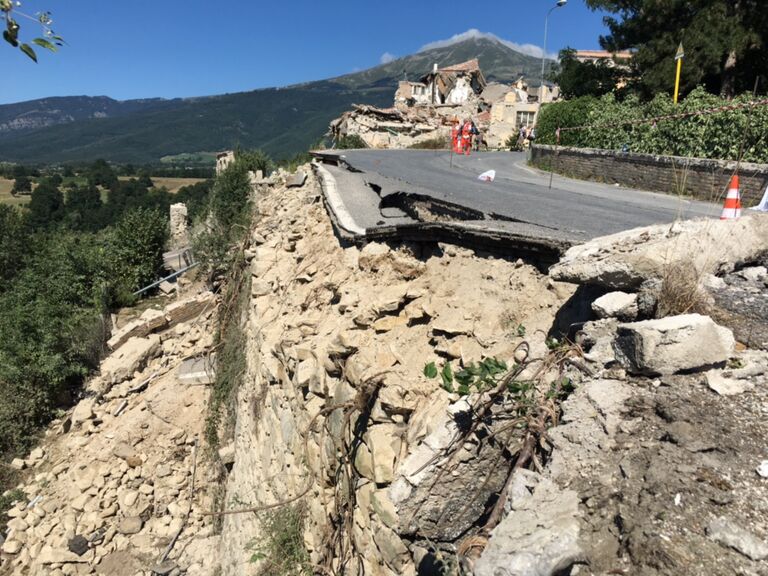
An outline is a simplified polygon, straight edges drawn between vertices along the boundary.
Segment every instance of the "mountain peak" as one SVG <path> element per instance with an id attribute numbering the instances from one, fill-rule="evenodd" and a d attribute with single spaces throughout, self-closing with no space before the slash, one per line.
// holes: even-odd
<path id="1" fill-rule="evenodd" d="M 455 35 L 448 39 L 435 41 L 422 46 L 418 53 L 421 53 L 447 47 L 466 42 L 482 43 L 484 41 L 505 46 L 510 49 L 523 54 L 537 58 L 541 58 L 543 54 L 542 48 L 533 44 L 522 44 L 503 39 L 493 33 L 485 32 L 473 28 L 461 33 Z M 549 54 L 548 58 L 554 58 L 557 56 Z"/>

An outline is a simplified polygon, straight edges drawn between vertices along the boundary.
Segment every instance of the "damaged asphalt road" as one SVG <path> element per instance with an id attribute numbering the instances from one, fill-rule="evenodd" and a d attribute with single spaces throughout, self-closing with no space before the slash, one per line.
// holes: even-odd
<path id="1" fill-rule="evenodd" d="M 375 236 L 378 230 L 420 222 L 464 221 L 477 227 L 523 237 L 551 248 L 577 244 L 592 238 L 650 224 L 671 222 L 678 218 L 718 217 L 720 208 L 713 204 L 648 192 L 570 179 L 555 174 L 550 190 L 549 174 L 528 168 L 523 153 L 496 152 L 476 153 L 468 157 L 452 155 L 445 151 L 415 150 L 346 150 L 323 153 L 321 157 L 340 156 L 342 166 L 333 168 L 333 175 L 338 181 L 338 190 L 353 217 L 368 234 Z M 496 170 L 496 180 L 492 182 L 479 181 L 476 176 L 489 169 Z"/>

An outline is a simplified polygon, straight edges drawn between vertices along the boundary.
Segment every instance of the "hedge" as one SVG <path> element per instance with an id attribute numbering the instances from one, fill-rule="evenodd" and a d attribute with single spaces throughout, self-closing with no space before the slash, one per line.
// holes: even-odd
<path id="1" fill-rule="evenodd" d="M 560 145 L 606 149 L 624 149 L 638 153 L 732 160 L 738 160 L 743 146 L 742 161 L 768 163 L 768 105 L 760 105 L 747 108 L 632 125 L 629 121 L 704 110 L 726 105 L 742 104 L 752 99 L 752 95 L 743 95 L 729 101 L 708 93 L 699 86 L 676 106 L 667 94 L 657 95 L 653 100 L 643 103 L 635 95 L 618 102 L 612 93 L 599 98 L 587 97 L 543 105 L 538 123 L 538 142 L 544 144 L 556 144 L 555 130 L 559 127 L 587 126 L 583 129 L 561 131 Z"/>

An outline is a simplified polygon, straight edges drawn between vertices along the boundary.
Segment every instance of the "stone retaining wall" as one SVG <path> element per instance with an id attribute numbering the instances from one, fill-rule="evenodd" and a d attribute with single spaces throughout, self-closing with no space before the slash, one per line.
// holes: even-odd
<path id="1" fill-rule="evenodd" d="M 686 195 L 702 200 L 719 201 L 723 197 L 730 178 L 736 168 L 736 162 L 727 161 L 633 153 L 586 148 L 558 147 L 545 145 L 534 145 L 530 151 L 530 162 L 536 167 L 548 170 L 553 166 L 555 172 L 572 177 L 671 194 L 676 194 L 682 189 Z M 763 164 L 743 163 L 739 166 L 740 186 L 743 201 L 747 207 L 758 203 L 768 184 L 768 165 Z"/>

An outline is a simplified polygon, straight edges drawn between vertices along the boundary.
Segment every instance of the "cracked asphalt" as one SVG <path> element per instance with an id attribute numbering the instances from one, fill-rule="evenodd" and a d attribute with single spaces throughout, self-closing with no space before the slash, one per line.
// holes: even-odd
<path id="1" fill-rule="evenodd" d="M 680 197 L 566 178 L 555 174 L 549 188 L 550 174 L 526 166 L 524 153 L 498 152 L 479 152 L 467 157 L 452 155 L 446 151 L 412 150 L 346 150 L 334 152 L 341 155 L 348 165 L 365 173 L 360 175 L 363 181 L 375 180 L 378 175 L 388 183 L 381 196 L 399 192 L 425 195 L 483 212 L 487 215 L 498 215 L 500 220 L 511 220 L 533 226 L 543 235 L 550 229 L 554 237 L 565 238 L 574 243 L 636 227 L 698 217 L 719 217 L 721 206 Z M 477 176 L 489 169 L 496 170 L 496 180 L 491 183 L 478 180 Z M 370 195 L 370 191 L 344 190 L 342 186 L 344 196 Z"/>

